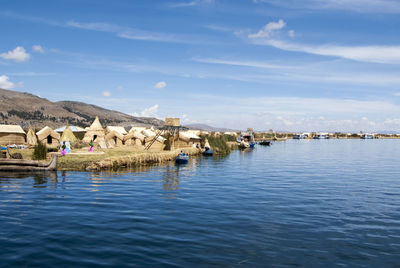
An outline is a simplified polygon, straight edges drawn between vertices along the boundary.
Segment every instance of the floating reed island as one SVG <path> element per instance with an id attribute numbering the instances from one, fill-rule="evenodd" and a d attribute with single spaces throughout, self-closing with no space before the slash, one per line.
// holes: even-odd
<path id="1" fill-rule="evenodd" d="M 121 126 L 108 126 L 104 128 L 97 116 L 92 124 L 85 129 L 73 126 L 64 126 L 54 130 L 47 126 L 37 131 L 30 127 L 26 132 L 19 126 L 7 126 L 0 129 L 0 145 L 11 147 L 12 153 L 20 153 L 24 159 L 45 160 L 50 158 L 52 154 L 58 154 L 58 170 L 98 170 L 126 168 L 162 163 L 174 160 L 178 153 L 182 151 L 189 155 L 200 155 L 207 147 L 212 149 L 217 154 L 228 154 L 235 146 L 236 133 L 224 133 L 190 130 L 181 126 L 178 118 L 166 118 L 165 126 L 160 128 L 139 126 L 131 126 L 128 130 Z"/>

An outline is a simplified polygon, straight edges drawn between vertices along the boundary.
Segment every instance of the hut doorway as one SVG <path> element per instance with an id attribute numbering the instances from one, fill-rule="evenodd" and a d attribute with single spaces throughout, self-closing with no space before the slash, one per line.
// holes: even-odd
<path id="1" fill-rule="evenodd" d="M 49 135 L 47 137 L 47 144 L 52 144 L 52 137 L 53 136 Z"/>
<path id="2" fill-rule="evenodd" d="M 117 144 L 117 137 L 115 136 L 113 137 L 114 143 L 115 144 Z"/>
<path id="3" fill-rule="evenodd" d="M 93 141 L 95 141 L 97 137 L 97 135 L 94 135 L 93 137 Z"/>

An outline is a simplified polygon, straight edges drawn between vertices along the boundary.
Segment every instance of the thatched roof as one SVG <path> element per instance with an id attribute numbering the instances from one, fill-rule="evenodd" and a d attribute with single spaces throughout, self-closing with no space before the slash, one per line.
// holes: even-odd
<path id="1" fill-rule="evenodd" d="M 146 129 L 146 127 L 137 127 L 133 126 L 129 131 L 129 132 L 133 132 L 137 131 L 141 132 L 141 131 Z"/>
<path id="2" fill-rule="evenodd" d="M 134 132 L 129 132 L 128 134 L 124 135 L 123 141 L 124 140 L 125 141 L 129 140 L 136 137 L 134 137 Z"/>
<path id="3" fill-rule="evenodd" d="M 117 132 L 122 135 L 126 135 L 127 133 L 124 127 L 118 126 L 107 126 L 106 128 L 106 132 L 109 133 L 113 131 Z"/>
<path id="4" fill-rule="evenodd" d="M 24 130 L 18 125 L 0 125 L 0 133 L 12 133 L 25 134 Z"/>
<path id="5" fill-rule="evenodd" d="M 99 130 L 103 131 L 104 130 L 100 122 L 98 117 L 96 115 L 96 118 L 89 128 L 89 130 Z"/>
<path id="6" fill-rule="evenodd" d="M 60 134 L 56 132 L 51 128 L 47 126 L 45 127 L 36 133 L 37 136 L 40 141 L 44 139 L 49 135 L 58 140 L 60 139 Z"/>
<path id="7" fill-rule="evenodd" d="M 29 129 L 27 133 L 27 143 L 30 145 L 36 145 L 37 143 L 37 138 L 35 133 L 32 127 L 29 127 Z"/>
<path id="8" fill-rule="evenodd" d="M 184 141 L 187 142 L 188 142 L 192 139 L 193 140 L 200 140 L 202 139 L 198 136 L 193 134 L 194 133 L 188 132 L 180 132 L 179 134 L 179 138 Z"/>
<path id="9" fill-rule="evenodd" d="M 106 140 L 109 140 L 115 137 L 116 137 L 121 140 L 125 139 L 124 138 L 124 136 L 116 131 L 112 131 L 110 132 L 105 136 Z"/>
<path id="10" fill-rule="evenodd" d="M 135 132 L 130 132 L 135 139 L 138 139 L 143 142 L 144 141 L 146 137 L 138 131 L 133 131 Z"/>
<path id="11" fill-rule="evenodd" d="M 75 142 L 77 139 L 69 127 L 67 126 L 64 131 L 61 137 L 60 141 L 73 142 Z"/>
<path id="12" fill-rule="evenodd" d="M 145 135 L 147 138 L 151 138 L 156 136 L 156 133 L 153 131 L 149 129 L 143 129 L 141 133 Z"/>

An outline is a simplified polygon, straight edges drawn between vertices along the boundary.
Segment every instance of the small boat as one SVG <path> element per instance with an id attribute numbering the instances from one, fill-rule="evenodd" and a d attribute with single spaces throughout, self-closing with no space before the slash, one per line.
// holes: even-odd
<path id="1" fill-rule="evenodd" d="M 188 155 L 184 153 L 180 153 L 175 159 L 175 163 L 180 164 L 184 164 L 188 163 L 189 157 Z"/>
<path id="2" fill-rule="evenodd" d="M 329 134 L 327 133 L 318 133 L 317 135 L 312 138 L 314 139 L 329 139 Z"/>
<path id="3" fill-rule="evenodd" d="M 255 141 L 253 133 L 251 129 L 247 129 L 249 130 L 247 132 L 243 132 L 237 139 L 237 141 L 239 149 L 254 148 L 255 146 Z"/>
<path id="4" fill-rule="evenodd" d="M 205 150 L 202 154 L 205 156 L 212 156 L 214 152 L 209 147 L 205 147 Z"/>
<path id="5" fill-rule="evenodd" d="M 366 134 L 363 134 L 359 137 L 362 139 L 374 139 L 375 138 L 374 134 L 364 133 Z"/>
<path id="6" fill-rule="evenodd" d="M 259 145 L 267 146 L 270 146 L 271 145 L 271 141 L 261 141 L 260 140 Z"/>
<path id="7" fill-rule="evenodd" d="M 51 158 L 48 162 L 44 162 L 32 160 L 14 159 L 0 159 L 0 171 L 53 171 L 57 170 L 57 160 L 58 156 L 54 153 Z"/>
<path id="8" fill-rule="evenodd" d="M 306 139 L 310 137 L 310 133 L 302 133 L 300 134 L 295 134 L 293 135 L 293 139 Z"/>

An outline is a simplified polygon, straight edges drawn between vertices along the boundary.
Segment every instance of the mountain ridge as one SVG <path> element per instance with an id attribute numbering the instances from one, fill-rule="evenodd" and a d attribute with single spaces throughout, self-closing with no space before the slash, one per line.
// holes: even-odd
<path id="1" fill-rule="evenodd" d="M 136 126 L 161 126 L 165 123 L 163 121 L 155 118 L 139 117 L 132 116 L 118 111 L 108 109 L 95 105 L 82 102 L 68 100 L 53 102 L 45 98 L 40 97 L 27 92 L 20 92 L 4 89 L 0 89 L 0 124 L 18 124 L 25 128 L 31 126 L 37 129 L 46 126 L 54 128 L 66 125 L 74 125 L 82 127 L 90 126 L 97 115 L 104 126 L 111 125 L 127 127 Z"/>

